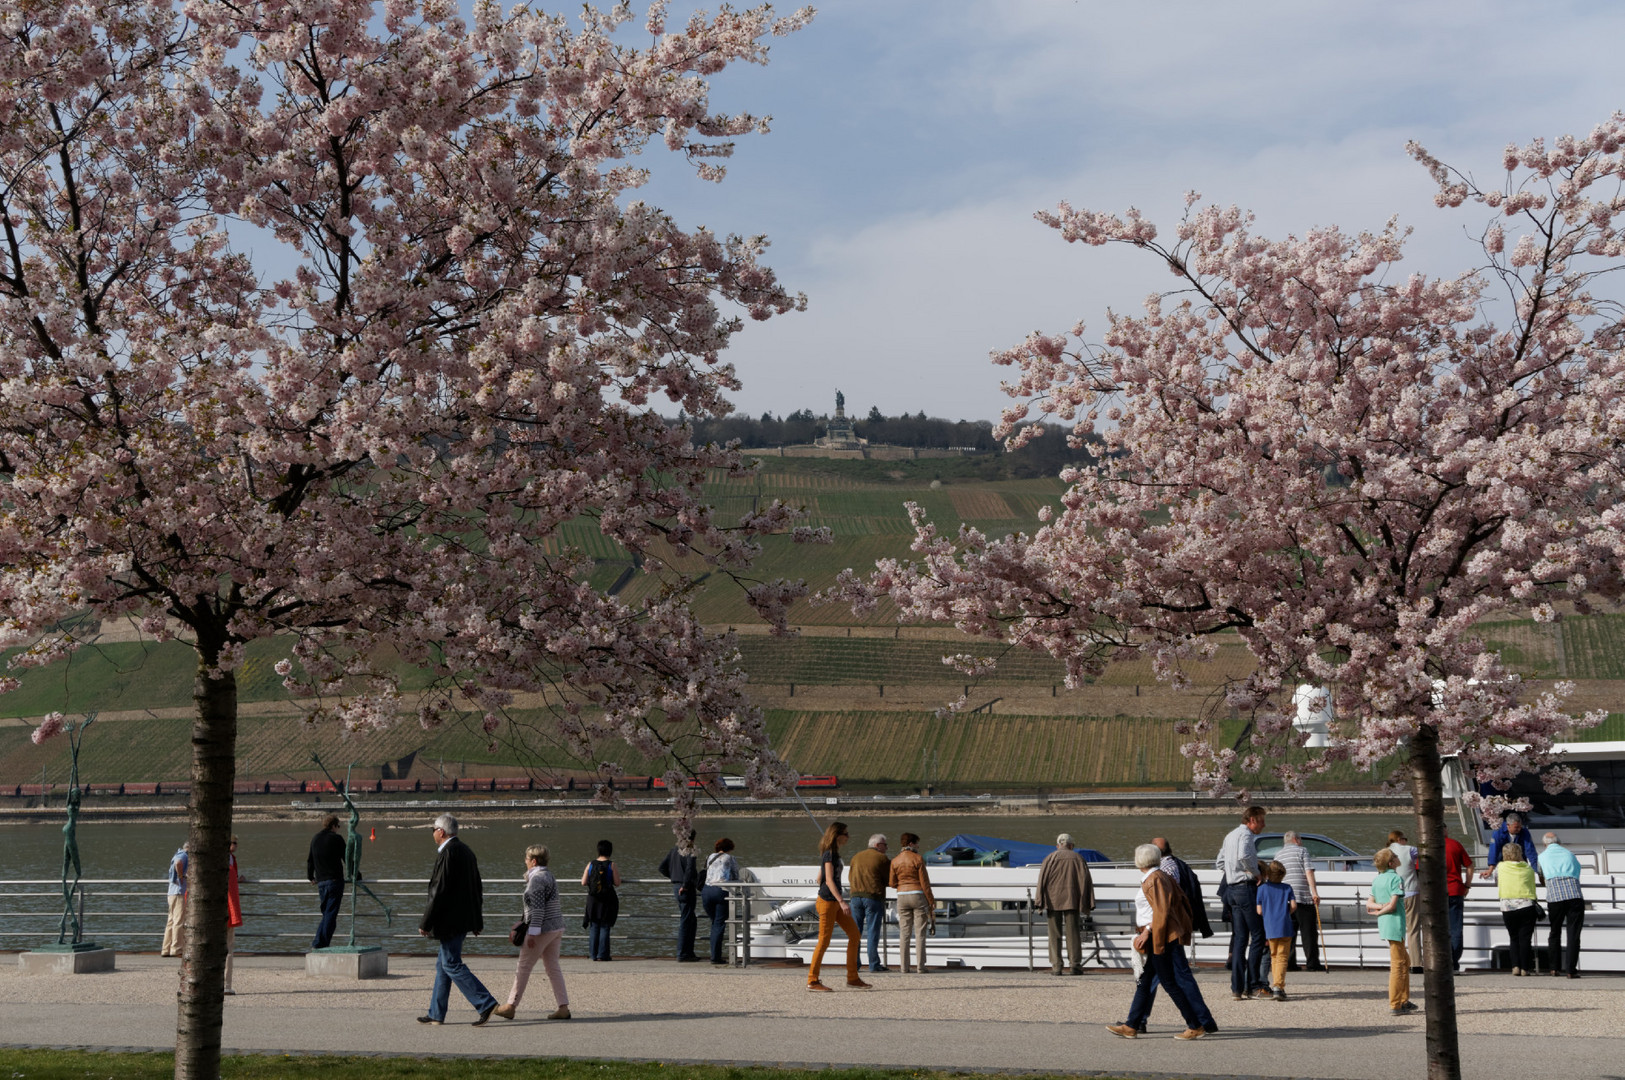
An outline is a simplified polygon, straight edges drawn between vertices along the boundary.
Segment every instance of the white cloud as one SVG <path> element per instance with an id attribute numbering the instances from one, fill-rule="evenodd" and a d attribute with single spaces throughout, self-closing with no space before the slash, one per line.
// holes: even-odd
<path id="1" fill-rule="evenodd" d="M 857 407 L 991 419 L 1006 404 L 986 355 L 1035 329 L 1062 330 L 1081 317 L 1099 331 L 1106 308 L 1135 309 L 1146 291 L 1172 284 L 1162 271 L 1132 252 L 1071 247 L 1030 217 L 1059 200 L 1115 212 L 1135 204 L 1166 228 L 1176 220 L 1186 188 L 1254 210 L 1268 236 L 1334 223 L 1352 230 L 1378 228 L 1393 213 L 1417 228 L 1407 268 L 1452 275 L 1475 263 L 1464 234 L 1483 225 L 1471 211 L 1440 212 L 1431 205 L 1432 183 L 1402 150 L 1412 137 L 1483 178 L 1494 179 L 1504 143 L 1588 129 L 1621 105 L 1614 52 L 1625 35 L 1625 7 L 1574 2 L 1395 0 L 1352 5 L 1308 0 L 1254 0 L 1242 5 L 1178 0 L 1149 4 L 828 0 L 810 30 L 775 45 L 775 61 L 749 85 L 789 108 L 775 135 L 742 149 L 734 179 L 697 197 L 673 185 L 655 193 L 681 219 L 774 238 L 770 261 L 787 284 L 810 294 L 810 311 L 747 327 L 729 353 L 746 384 L 736 401 L 747 412 L 825 409 L 838 385 Z"/>
<path id="2" fill-rule="evenodd" d="M 1254 209 L 1260 231 L 1273 236 L 1334 223 L 1352 231 L 1380 228 L 1394 212 L 1416 227 L 1409 268 L 1437 274 L 1455 274 L 1471 265 L 1473 250 L 1460 230 L 1474 215 L 1434 209 L 1427 174 L 1404 155 L 1398 135 L 1384 132 L 1320 146 L 1267 147 L 1245 160 L 1221 162 L 1181 153 L 1083 170 L 1064 180 L 1029 185 L 991 200 L 890 219 L 845 235 L 820 235 L 791 278 L 812 297 L 808 312 L 747 328 L 729 351 L 746 384 L 737 402 L 749 414 L 808 406 L 823 412 L 838 386 L 860 414 L 875 404 L 888 414 L 921 409 L 951 418 L 991 419 L 1008 403 L 998 386 L 1008 371 L 988 362 L 989 351 L 1014 344 L 1031 331 L 1062 332 L 1082 318 L 1094 334 L 1104 329 L 1107 308 L 1134 313 L 1148 293 L 1173 288 L 1177 282 L 1145 252 L 1067 243 L 1031 216 L 1065 198 L 1078 207 L 1120 212 L 1136 204 L 1169 235 L 1181 212 L 1183 190 L 1193 186 L 1213 201 Z"/>

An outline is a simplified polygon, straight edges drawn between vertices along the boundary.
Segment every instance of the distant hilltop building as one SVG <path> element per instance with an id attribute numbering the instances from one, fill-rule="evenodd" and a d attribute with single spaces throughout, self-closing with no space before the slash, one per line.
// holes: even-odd
<path id="1" fill-rule="evenodd" d="M 851 422 L 846 416 L 844 410 L 845 397 L 841 390 L 836 390 L 836 415 L 827 423 L 825 437 L 815 439 L 814 445 L 825 450 L 854 450 L 861 451 L 867 444 L 867 440 L 861 439 L 857 436 Z"/>
<path id="2" fill-rule="evenodd" d="M 845 412 L 845 395 L 837 389 L 835 415 L 825 423 L 825 435 L 814 439 L 813 443 L 772 447 L 747 448 L 748 453 L 760 456 L 801 457 L 889 460 L 961 457 L 981 452 L 972 447 L 951 447 L 947 448 L 902 446 L 871 442 L 857 435 L 852 422 Z"/>

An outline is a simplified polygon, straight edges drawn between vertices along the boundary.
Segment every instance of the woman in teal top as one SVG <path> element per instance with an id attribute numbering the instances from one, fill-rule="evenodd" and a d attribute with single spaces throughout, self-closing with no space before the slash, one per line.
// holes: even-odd
<path id="1" fill-rule="evenodd" d="M 1390 954 L 1389 991 L 1391 1014 L 1402 1015 L 1418 1008 L 1410 999 L 1409 981 L 1411 961 L 1405 946 L 1404 884 L 1396 869 L 1399 859 L 1391 849 L 1385 847 L 1377 852 L 1373 861 L 1378 874 L 1372 884 L 1371 895 L 1366 906 L 1367 913 L 1377 916 L 1379 936 L 1389 944 Z"/>
<path id="2" fill-rule="evenodd" d="M 1528 863 L 1521 845 L 1509 844 L 1504 847 L 1494 869 L 1503 921 L 1509 933 L 1512 974 L 1516 976 L 1534 975 L 1534 966 L 1532 939 L 1537 919 L 1535 869 Z"/>

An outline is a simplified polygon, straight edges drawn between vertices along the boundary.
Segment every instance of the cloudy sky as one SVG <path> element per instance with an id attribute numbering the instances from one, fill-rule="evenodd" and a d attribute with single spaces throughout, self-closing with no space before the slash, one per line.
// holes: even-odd
<path id="1" fill-rule="evenodd" d="M 1041 0 L 824 0 L 810 28 L 774 43 L 769 66 L 724 72 L 714 83 L 714 106 L 772 115 L 773 134 L 743 139 L 722 186 L 691 180 L 675 159 L 652 156 L 656 177 L 645 196 L 686 224 L 771 237 L 769 261 L 789 287 L 808 293 L 809 310 L 748 327 L 730 351 L 746 387 L 734 397 L 743 412 L 827 411 L 840 387 L 852 413 L 924 411 L 954 419 L 993 419 L 1006 402 L 987 354 L 1035 330 L 1063 331 L 1080 318 L 1099 331 L 1107 308 L 1130 309 L 1172 279 L 1132 251 L 1068 245 L 1031 216 L 1065 198 L 1078 207 L 1117 211 L 1135 205 L 1168 231 L 1179 215 L 1184 190 L 1253 210 L 1272 236 L 1332 222 L 1349 229 L 1378 228 L 1393 214 L 1416 229 L 1409 261 L 1416 270 L 1451 275 L 1472 265 L 1478 214 L 1434 209 L 1431 181 L 1402 149 L 1409 138 L 1482 178 L 1494 178 L 1505 143 L 1586 130 L 1625 105 L 1618 46 L 1625 38 L 1625 5 L 1571 2 L 1209 2 L 1106 3 Z"/>

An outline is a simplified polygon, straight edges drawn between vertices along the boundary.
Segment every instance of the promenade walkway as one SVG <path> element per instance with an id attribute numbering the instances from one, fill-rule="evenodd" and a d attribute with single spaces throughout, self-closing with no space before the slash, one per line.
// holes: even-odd
<path id="1" fill-rule="evenodd" d="M 1128 974 L 1099 972 L 1064 978 L 1018 970 L 873 974 L 874 991 L 809 995 L 803 968 L 762 967 L 740 970 L 659 961 L 565 962 L 574 1021 L 542 1021 L 553 1005 L 546 979 L 536 974 L 517 1018 L 472 1028 L 473 1013 L 455 989 L 446 1026 L 419 1025 L 432 981 L 432 960 L 394 956 L 389 978 L 360 984 L 309 979 L 296 957 L 242 957 L 237 961 L 236 996 L 226 1000 L 224 1043 L 232 1051 L 438 1055 L 559 1056 L 806 1065 L 848 1065 L 1151 1076 L 1389 1078 L 1424 1074 L 1423 1021 L 1387 1014 L 1384 971 L 1294 975 L 1288 1002 L 1231 1000 L 1225 972 L 1205 969 L 1198 977 L 1222 1032 L 1191 1044 L 1171 1038 L 1183 1026 L 1169 1002 L 1160 999 L 1148 1036 L 1131 1042 L 1114 1037 L 1102 1027 L 1125 1016 L 1131 991 Z M 1625 1076 L 1625 978 L 1570 980 L 1478 974 L 1461 979 L 1458 994 L 1466 1076 L 1527 1079 Z M 164 1049 L 174 1045 L 176 962 L 151 956 L 119 956 L 117 973 L 68 979 L 20 975 L 10 954 L 0 955 L 0 1044 Z M 473 957 L 470 965 L 500 999 L 511 984 L 511 962 Z M 834 968 L 826 979 L 840 987 L 843 969 Z"/>

